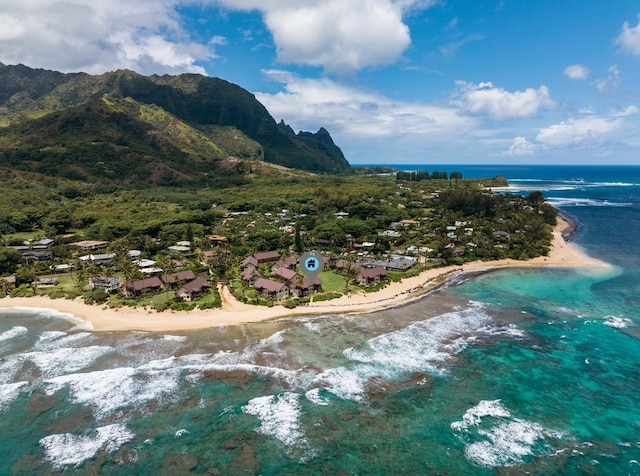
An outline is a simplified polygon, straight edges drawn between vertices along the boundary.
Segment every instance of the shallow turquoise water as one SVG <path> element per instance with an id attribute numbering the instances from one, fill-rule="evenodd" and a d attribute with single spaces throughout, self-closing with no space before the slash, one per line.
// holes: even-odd
<path id="1" fill-rule="evenodd" d="M 551 180 L 531 182 L 531 187 L 546 185 L 557 204 L 583 224 L 576 241 L 590 253 L 617 266 L 606 276 L 571 270 L 515 270 L 494 272 L 463 280 L 407 306 L 365 315 L 323 317 L 168 335 L 136 332 L 95 334 L 50 312 L 17 310 L 0 315 L 0 474 L 90 473 L 113 474 L 399 474 L 640 474 L 640 318 L 639 244 L 627 238 L 640 223 L 636 193 L 640 182 L 625 171 L 625 178 Z"/>

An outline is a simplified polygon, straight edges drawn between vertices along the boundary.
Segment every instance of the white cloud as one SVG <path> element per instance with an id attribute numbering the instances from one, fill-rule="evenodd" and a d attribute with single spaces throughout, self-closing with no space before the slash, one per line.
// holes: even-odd
<path id="1" fill-rule="evenodd" d="M 635 27 L 630 26 L 629 22 L 624 22 L 621 34 L 616 38 L 615 43 L 621 47 L 624 50 L 632 54 L 640 57 L 640 19 L 638 23 Z"/>
<path id="2" fill-rule="evenodd" d="M 381 154 L 393 154 L 391 142 L 427 154 L 435 147 L 475 142 L 472 136 L 479 126 L 474 118 L 460 115 L 455 108 L 396 101 L 378 94 L 363 91 L 339 84 L 329 79 L 305 79 L 284 71 L 271 70 L 265 72 L 270 78 L 284 85 L 284 91 L 275 94 L 255 93 L 257 98 L 277 120 L 282 118 L 296 130 L 316 130 L 321 126 L 328 129 L 338 144 L 351 154 L 350 159 L 377 148 Z M 400 154 L 400 149 L 394 152 Z"/>
<path id="3" fill-rule="evenodd" d="M 591 114 L 583 117 L 575 118 L 571 118 L 558 124 L 543 128 L 537 135 L 536 140 L 548 147 L 583 146 L 594 146 L 602 144 L 604 140 L 610 136 L 615 132 L 621 130 L 625 124 L 625 118 L 633 115 L 637 113 L 637 108 L 633 105 L 621 111 L 613 111 L 607 116 Z"/>
<path id="4" fill-rule="evenodd" d="M 576 80 L 586 80 L 590 73 L 589 69 L 583 65 L 578 64 L 574 64 L 567 67 L 564 71 L 564 75 L 571 79 Z"/>
<path id="5" fill-rule="evenodd" d="M 214 57 L 212 48 L 215 43 L 208 46 L 192 42 L 180 25 L 180 19 L 176 9 L 181 0 L 112 0 L 108 2 L 91 0 L 2 0 L 0 7 L 0 61 L 11 64 L 18 63 L 64 71 L 85 71 L 91 73 L 100 73 L 118 68 L 134 69 L 142 73 L 158 73 L 205 72 L 196 62 Z"/>
<path id="6" fill-rule="evenodd" d="M 278 60 L 283 63 L 322 67 L 328 72 L 341 75 L 354 73 L 364 68 L 383 66 L 397 62 L 411 43 L 409 28 L 403 21 L 403 16 L 417 9 L 427 8 L 438 2 L 434 0 L 369 0 L 365 2 L 358 0 L 327 0 L 320 2 L 313 0 L 285 0 L 270 2 L 259 0 L 220 0 L 228 8 L 260 11 L 276 45 Z"/>
<path id="7" fill-rule="evenodd" d="M 453 102 L 471 115 L 485 115 L 498 120 L 529 118 L 536 116 L 539 110 L 543 108 L 555 108 L 555 103 L 552 99 L 547 86 L 540 86 L 537 90 L 529 88 L 523 91 L 510 92 L 494 86 L 490 81 L 476 84 L 459 81 L 457 83 L 460 90 Z"/>
<path id="8" fill-rule="evenodd" d="M 634 105 L 632 105 L 620 111 L 615 111 L 611 114 L 615 117 L 626 117 L 631 116 L 637 113 L 639 109 Z"/>
<path id="9" fill-rule="evenodd" d="M 190 39 L 190 34 L 182 27 L 181 7 L 198 5 L 220 7 L 232 10 L 256 10 L 260 12 L 276 46 L 278 60 L 282 63 L 315 66 L 336 74 L 351 74 L 365 68 L 389 65 L 399 61 L 411 42 L 409 28 L 402 18 L 435 5 L 439 0 L 325 0 L 321 2 L 314 0 L 109 0 L 3 0 L 0 4 L 0 62 L 18 63 L 67 71 L 83 70 L 92 73 L 118 68 L 131 68 L 143 73 L 205 72 L 198 62 L 215 58 L 214 48 L 224 43 L 224 39 L 216 36 L 206 44 L 198 44 Z"/>
<path id="10" fill-rule="evenodd" d="M 602 93 L 606 92 L 617 87 L 619 82 L 620 71 L 618 65 L 613 65 L 608 68 L 608 77 L 605 79 L 599 79 L 594 82 L 596 88 Z"/>
<path id="11" fill-rule="evenodd" d="M 504 155 L 509 156 L 516 157 L 520 157 L 533 155 L 538 147 L 534 144 L 530 142 L 523 136 L 519 136 L 513 139 L 513 143 L 505 153 Z"/>

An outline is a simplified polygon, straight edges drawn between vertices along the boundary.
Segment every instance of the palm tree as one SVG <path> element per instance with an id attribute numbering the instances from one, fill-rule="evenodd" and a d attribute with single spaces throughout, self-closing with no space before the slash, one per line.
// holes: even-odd
<path id="1" fill-rule="evenodd" d="M 138 268 L 132 263 L 131 259 L 127 256 L 126 251 L 120 250 L 116 251 L 116 255 L 115 262 L 118 269 L 122 272 L 126 283 L 134 280 L 138 273 Z"/>
<path id="2" fill-rule="evenodd" d="M 86 269 L 84 263 L 77 259 L 70 270 L 70 275 L 75 287 L 82 290 L 84 281 L 86 277 Z"/>
<path id="3" fill-rule="evenodd" d="M 349 287 L 351 283 L 355 280 L 359 273 L 359 269 L 353 261 L 347 259 L 346 264 L 344 270 L 345 276 L 346 290 L 349 291 Z"/>

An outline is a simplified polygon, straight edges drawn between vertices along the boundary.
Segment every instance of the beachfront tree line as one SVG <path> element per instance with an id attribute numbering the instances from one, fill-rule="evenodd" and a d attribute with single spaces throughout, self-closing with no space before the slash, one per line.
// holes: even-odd
<path id="1" fill-rule="evenodd" d="M 396 177 L 398 181 L 408 181 L 417 182 L 425 180 L 459 180 L 463 179 L 463 174 L 458 171 L 446 172 L 448 171 L 397 171 Z"/>
<path id="2" fill-rule="evenodd" d="M 179 260 L 196 271 L 210 271 L 214 277 L 229 277 L 243 258 L 259 251 L 278 250 L 281 254 L 319 247 L 337 255 L 353 250 L 359 243 L 373 242 L 372 253 L 383 256 L 391 252 L 404 252 L 408 247 L 433 249 L 430 255 L 439 264 L 506 257 L 524 259 L 546 253 L 551 235 L 549 225 L 555 222 L 555 210 L 544 202 L 542 193 L 526 197 L 492 194 L 483 188 L 502 185 L 495 180 L 473 180 L 457 178 L 453 172 L 451 186 L 443 187 L 440 181 L 397 181 L 397 177 L 337 177 L 265 175 L 254 179 L 251 186 L 214 189 L 195 188 L 105 189 L 90 184 L 32 177 L 7 176 L 6 199 L 0 205 L 0 221 L 5 245 L 21 245 L 27 239 L 55 238 L 52 261 L 23 261 L 16 251 L 0 247 L 0 275 L 16 274 L 17 284 L 30 283 L 37 275 L 50 274 L 52 265 L 76 262 L 77 257 L 66 244 L 83 239 L 109 241 L 108 251 L 124 257 L 127 249 L 138 249 L 146 258 L 157 259 L 167 255 L 167 248 L 181 240 L 191 241 L 194 254 Z M 204 268 L 202 255 L 209 247 L 208 235 L 224 235 L 229 240 L 222 253 L 218 253 Z M 135 278 L 128 259 L 116 259 L 111 271 L 129 280 Z M 77 278 L 85 283 L 89 270 L 80 271 L 76 265 Z M 509 240 L 493 237 L 496 230 L 510 234 Z M 458 222 L 468 222 L 454 232 L 446 230 Z"/>

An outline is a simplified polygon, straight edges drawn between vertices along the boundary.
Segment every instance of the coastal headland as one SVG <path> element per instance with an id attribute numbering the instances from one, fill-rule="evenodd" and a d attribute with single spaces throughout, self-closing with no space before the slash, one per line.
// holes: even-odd
<path id="1" fill-rule="evenodd" d="M 612 271 L 612 266 L 589 256 L 573 243 L 567 242 L 567 231 L 576 226 L 559 215 L 553 233 L 552 245 L 549 254 L 526 261 L 509 259 L 466 263 L 462 266 L 451 266 L 429 269 L 416 276 L 391 283 L 379 291 L 371 293 L 353 293 L 330 301 L 314 302 L 292 309 L 277 305 L 272 307 L 248 305 L 237 300 L 224 285 L 217 285 L 222 301 L 222 307 L 218 309 L 196 310 L 183 312 L 167 310 L 162 312 L 140 308 L 95 306 L 84 304 L 81 300 L 53 299 L 46 297 L 8 298 L 0 299 L 0 308 L 54 309 L 64 317 L 82 320 L 87 330 L 100 331 L 139 331 L 162 332 L 201 329 L 219 326 L 230 326 L 289 317 L 369 312 L 404 304 L 438 288 L 463 273 L 475 273 L 507 268 L 547 267 L 552 268 L 581 268 L 591 272 L 606 273 Z"/>

